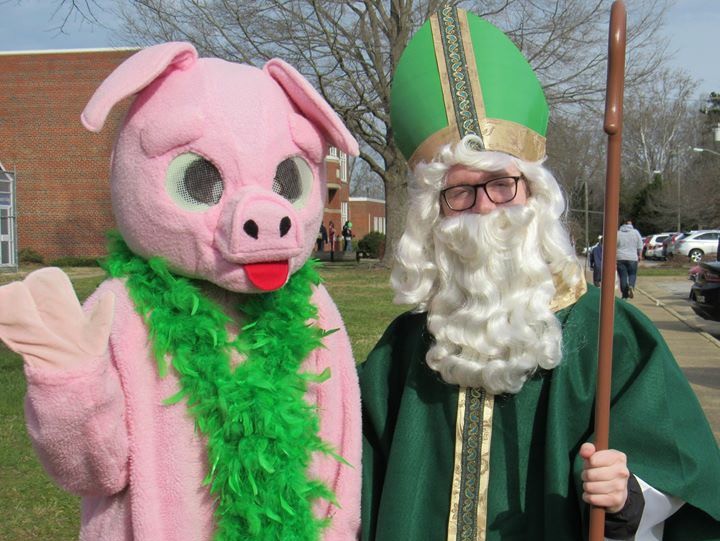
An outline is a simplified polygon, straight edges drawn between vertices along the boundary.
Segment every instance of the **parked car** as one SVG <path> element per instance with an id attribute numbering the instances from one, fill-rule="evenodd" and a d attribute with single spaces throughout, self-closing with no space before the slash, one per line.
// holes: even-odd
<path id="1" fill-rule="evenodd" d="M 672 234 L 668 232 L 650 235 L 647 244 L 643 247 L 645 259 L 663 259 L 662 248 L 662 242 Z"/>
<path id="2" fill-rule="evenodd" d="M 688 279 L 694 282 L 697 281 L 697 276 L 701 273 L 702 269 L 702 268 L 699 263 L 698 265 L 694 265 L 689 269 L 688 274 Z"/>
<path id="3" fill-rule="evenodd" d="M 701 230 L 686 235 L 676 242 L 674 250 L 675 255 L 687 256 L 693 262 L 700 262 L 707 253 L 716 253 L 718 244 L 718 240 L 720 237 L 720 230 Z"/>
<path id="4" fill-rule="evenodd" d="M 691 288 L 690 295 L 691 307 L 696 314 L 705 319 L 716 321 L 720 321 L 720 261 L 713 262 L 700 262 L 701 269 L 695 281 Z"/>
<path id="5" fill-rule="evenodd" d="M 653 235 L 648 235 L 642 237 L 643 244 L 641 256 L 644 260 L 646 257 L 646 253 L 648 244 L 652 236 Z"/>
<path id="6" fill-rule="evenodd" d="M 685 235 L 686 235 L 690 232 L 673 232 L 663 241 L 662 254 L 662 258 L 667 259 L 674 257 L 674 249 L 677 242 L 680 239 Z"/>

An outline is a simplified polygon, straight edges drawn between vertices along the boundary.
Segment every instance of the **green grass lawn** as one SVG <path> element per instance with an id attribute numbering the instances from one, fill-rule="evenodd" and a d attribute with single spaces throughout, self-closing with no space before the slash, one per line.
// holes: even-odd
<path id="1" fill-rule="evenodd" d="M 8 541 L 44 540 L 61 541 L 77 539 L 79 528 L 79 499 L 57 488 L 44 472 L 31 448 L 24 423 L 23 402 L 26 388 L 21 359 L 0 343 L 0 458 L 0 539 Z M 350 337 L 356 361 L 363 361 L 389 322 L 406 308 L 392 305 L 388 271 L 355 264 L 337 264 L 323 268 L 321 274 L 342 315 Z M 79 299 L 84 299 L 95 289 L 102 278 L 98 277 L 73 279 Z"/>

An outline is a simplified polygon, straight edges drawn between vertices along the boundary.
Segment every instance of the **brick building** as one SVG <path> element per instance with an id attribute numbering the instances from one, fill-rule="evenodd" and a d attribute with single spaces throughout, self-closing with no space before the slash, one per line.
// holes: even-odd
<path id="1" fill-rule="evenodd" d="M 80 124 L 80 114 L 96 88 L 122 62 L 138 49 L 83 50 L 20 52 L 0 52 L 0 178 L 16 176 L 15 189 L 16 243 L 18 250 L 29 249 L 42 255 L 47 262 L 64 256 L 97 257 L 105 253 L 105 232 L 114 227 L 109 193 L 109 168 L 111 151 L 117 129 L 131 102 L 131 98 L 113 108 L 101 133 L 90 133 Z M 342 152 L 332 149 L 327 159 L 328 199 L 323 221 L 327 227 L 331 219 L 339 232 L 348 215 L 349 192 L 347 158 Z M 12 213 L 9 205 L 3 205 L 10 197 L 0 193 L 0 252 L 9 250 L 15 242 L 12 235 L 3 233 L 8 227 Z M 0 183 L 0 192 L 4 190 L 4 183 Z"/>
<path id="2" fill-rule="evenodd" d="M 370 232 L 376 231 L 384 234 L 386 233 L 385 212 L 385 201 L 366 197 L 350 197 L 349 202 L 349 212 L 351 221 L 353 225 L 353 234 L 358 240 L 361 239 Z"/>
<path id="3" fill-rule="evenodd" d="M 19 52 L 0 53 L 0 161 L 7 170 L 16 172 L 16 205 L 17 245 L 20 250 L 27 248 L 39 253 L 48 261 L 64 256 L 98 256 L 104 253 L 104 232 L 113 227 L 109 193 L 109 159 L 116 129 L 127 109 L 130 100 L 114 108 L 101 134 L 90 133 L 80 124 L 80 114 L 96 87 L 117 66 L 136 49 L 94 50 Z"/>

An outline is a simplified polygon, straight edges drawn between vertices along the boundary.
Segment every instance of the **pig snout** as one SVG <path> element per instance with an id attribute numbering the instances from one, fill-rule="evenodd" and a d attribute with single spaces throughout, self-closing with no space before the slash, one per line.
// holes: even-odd
<path id="1" fill-rule="evenodd" d="M 244 223 L 243 228 L 246 234 L 255 239 L 259 241 L 259 226 L 255 220 L 249 219 Z M 288 234 L 292 226 L 292 221 L 288 216 L 284 216 L 280 221 L 279 227 L 280 237 L 283 237 Z"/>
<path id="2" fill-rule="evenodd" d="M 248 193 L 241 194 L 227 204 L 221 214 L 216 235 L 216 246 L 227 261 L 242 264 L 270 261 L 287 260 L 300 254 L 303 245 L 302 228 L 294 208 L 284 198 L 262 191 L 253 190 Z"/>

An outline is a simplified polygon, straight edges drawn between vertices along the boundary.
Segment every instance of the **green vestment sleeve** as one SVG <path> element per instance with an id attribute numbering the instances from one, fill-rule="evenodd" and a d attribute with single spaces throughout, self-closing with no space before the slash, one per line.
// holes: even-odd
<path id="1" fill-rule="evenodd" d="M 495 396 L 490 453 L 487 525 L 487 540 L 579 540 L 587 536 L 587 507 L 581 500 L 581 460 L 577 455 L 581 443 L 593 440 L 594 402 L 597 358 L 599 291 L 591 286 L 587 294 L 557 315 L 563 326 L 563 361 L 552 371 L 540 370 L 528 380 L 519 394 Z M 456 442 L 455 428 L 459 388 L 443 382 L 424 362 L 430 339 L 425 328 L 426 314 L 405 314 L 392 323 L 364 364 L 359 367 L 363 405 L 364 441 L 362 513 L 362 540 L 446 540 Z M 610 447 L 627 453 L 630 470 L 655 488 L 684 500 L 687 504 L 666 522 L 664 540 L 720 540 L 720 498 L 716 495 L 720 484 L 720 452 L 695 395 L 658 332 L 645 316 L 627 303 L 617 302 L 615 320 Z M 477 510 L 470 509 L 458 520 L 472 520 Z"/>

